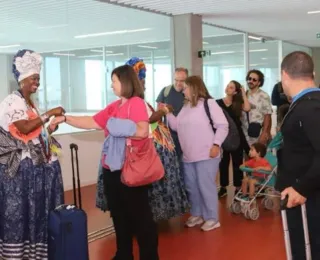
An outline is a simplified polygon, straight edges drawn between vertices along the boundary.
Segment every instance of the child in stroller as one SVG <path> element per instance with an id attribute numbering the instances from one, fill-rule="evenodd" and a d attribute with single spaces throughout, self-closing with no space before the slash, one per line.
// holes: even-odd
<path id="1" fill-rule="evenodd" d="M 277 159 L 275 152 L 282 145 L 282 137 L 280 131 L 267 146 L 267 154 L 260 144 L 255 144 L 251 147 L 250 154 L 253 158 L 244 164 L 239 168 L 248 175 L 244 179 L 242 188 L 235 194 L 229 207 L 231 212 L 237 214 L 243 213 L 246 218 L 256 220 L 260 217 L 259 208 L 256 202 L 257 197 L 263 196 L 262 205 L 268 210 L 274 209 L 274 197 L 277 197 L 276 192 L 274 188 L 277 169 Z M 249 196 L 247 196 L 248 190 L 251 182 L 251 190 L 249 190 Z M 251 161 L 255 158 L 261 158 L 255 161 Z"/>
<path id="2" fill-rule="evenodd" d="M 267 149 L 265 145 L 260 143 L 254 143 L 251 147 L 249 153 L 250 159 L 240 166 L 240 168 L 247 167 L 248 167 L 258 172 L 252 172 L 251 177 L 250 175 L 244 176 L 242 183 L 242 194 L 243 194 L 242 198 L 245 199 L 247 198 L 248 187 L 249 185 L 249 198 L 250 200 L 254 198 L 256 185 L 264 182 L 266 178 L 266 174 L 260 173 L 258 171 L 272 171 L 272 168 L 270 164 L 264 157 L 266 154 Z"/>

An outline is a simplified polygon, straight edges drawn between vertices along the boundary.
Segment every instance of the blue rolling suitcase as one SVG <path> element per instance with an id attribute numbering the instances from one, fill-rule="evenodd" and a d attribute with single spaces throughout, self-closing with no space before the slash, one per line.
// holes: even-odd
<path id="1" fill-rule="evenodd" d="M 50 213 L 49 217 L 48 246 L 49 260 L 89 260 L 87 225 L 87 215 L 82 209 L 82 205 L 80 185 L 78 154 L 78 146 L 75 144 L 70 144 L 72 166 L 73 186 L 74 205 L 61 205 Z M 74 159 L 74 153 L 75 151 L 75 156 L 77 172 L 77 180 L 78 190 L 79 208 L 77 201 Z"/>

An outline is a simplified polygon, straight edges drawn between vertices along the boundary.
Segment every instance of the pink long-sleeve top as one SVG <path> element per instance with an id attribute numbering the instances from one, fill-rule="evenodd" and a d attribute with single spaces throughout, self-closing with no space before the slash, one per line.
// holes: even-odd
<path id="1" fill-rule="evenodd" d="M 209 99 L 208 102 L 210 112 L 216 132 L 214 134 L 204 107 L 204 100 L 200 99 L 195 107 L 191 107 L 190 103 L 184 105 L 177 117 L 172 114 L 167 115 L 168 122 L 171 129 L 177 131 L 179 140 L 183 153 L 183 162 L 195 162 L 210 159 L 210 150 L 214 144 L 221 146 L 228 134 L 229 128 L 228 122 L 222 110 L 214 99 Z"/>

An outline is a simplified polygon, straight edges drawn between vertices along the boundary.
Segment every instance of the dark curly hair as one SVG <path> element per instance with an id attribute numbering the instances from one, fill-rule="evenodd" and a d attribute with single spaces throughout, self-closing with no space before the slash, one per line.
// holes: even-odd
<path id="1" fill-rule="evenodd" d="M 257 75 L 258 75 L 259 81 L 260 82 L 260 86 L 258 87 L 262 87 L 264 85 L 265 77 L 264 79 L 264 75 L 260 70 L 252 69 L 254 70 L 250 70 L 247 74 L 246 79 L 246 81 L 248 81 L 250 74 L 253 73 Z"/>

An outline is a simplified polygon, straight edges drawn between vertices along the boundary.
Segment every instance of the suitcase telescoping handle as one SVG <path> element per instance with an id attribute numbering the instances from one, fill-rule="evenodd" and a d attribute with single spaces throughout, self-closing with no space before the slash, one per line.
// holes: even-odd
<path id="1" fill-rule="evenodd" d="M 289 230 L 288 226 L 286 210 L 287 210 L 288 196 L 286 196 L 285 199 L 281 200 L 280 203 L 281 213 L 283 225 L 285 244 L 286 250 L 287 260 L 292 260 L 292 254 L 291 247 Z M 310 242 L 309 238 L 309 234 L 307 218 L 306 205 L 302 203 L 301 208 L 302 218 L 303 224 L 304 236 L 306 255 L 306 260 L 312 260 Z"/>
<path id="2" fill-rule="evenodd" d="M 78 205 L 81 210 L 82 208 L 81 188 L 80 181 L 79 166 L 78 153 L 78 145 L 73 143 L 70 144 L 71 156 L 72 173 L 73 183 L 73 191 L 74 201 L 74 205 L 78 207 Z M 79 206 L 77 202 L 76 185 L 75 168 L 74 163 L 76 163 L 77 179 L 78 194 L 79 204 Z M 74 158 L 74 156 L 75 157 L 75 161 Z M 74 155 L 75 153 L 75 156 Z"/>

